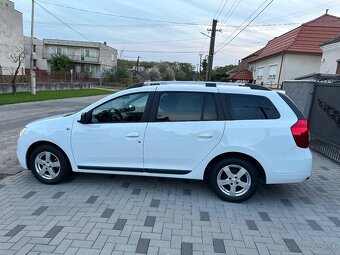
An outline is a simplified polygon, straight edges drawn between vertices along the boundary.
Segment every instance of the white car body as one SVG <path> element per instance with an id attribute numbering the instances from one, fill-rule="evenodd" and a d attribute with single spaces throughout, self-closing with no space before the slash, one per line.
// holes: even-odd
<path id="1" fill-rule="evenodd" d="M 243 154 L 256 160 L 263 167 L 266 184 L 302 182 L 310 176 L 312 165 L 312 156 L 309 148 L 301 148 L 296 145 L 290 129 L 298 119 L 292 110 L 276 92 L 272 91 L 251 89 L 244 86 L 228 86 L 224 85 L 210 86 L 174 84 L 146 86 L 124 90 L 106 97 L 92 104 L 80 111 L 72 115 L 66 116 L 61 115 L 36 121 L 27 125 L 17 144 L 17 155 L 22 168 L 28 169 L 27 154 L 35 144 L 47 142 L 53 144 L 60 148 L 66 155 L 74 172 L 134 175 L 182 178 L 204 180 L 204 174 L 210 162 L 220 155 L 231 153 Z M 162 91 L 180 91 L 258 95 L 266 97 L 274 104 L 280 114 L 280 118 L 271 120 L 227 120 L 205 121 L 117 123 L 106 123 L 82 124 L 78 122 L 82 114 L 114 98 L 137 92 L 160 92 Z"/>

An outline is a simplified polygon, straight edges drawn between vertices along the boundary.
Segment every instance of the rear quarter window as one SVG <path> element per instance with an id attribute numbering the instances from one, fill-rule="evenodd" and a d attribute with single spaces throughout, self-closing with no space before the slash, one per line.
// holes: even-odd
<path id="1" fill-rule="evenodd" d="M 247 120 L 270 119 L 276 119 L 280 118 L 280 114 L 272 102 L 267 97 L 263 96 L 254 95 L 234 94 L 227 94 L 226 97 L 228 107 L 230 114 L 231 119 L 236 120 Z"/>

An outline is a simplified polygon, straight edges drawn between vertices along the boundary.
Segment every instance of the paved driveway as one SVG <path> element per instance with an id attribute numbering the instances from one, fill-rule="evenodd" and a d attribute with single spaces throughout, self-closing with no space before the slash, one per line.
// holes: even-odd
<path id="1" fill-rule="evenodd" d="M 203 182 L 153 178 L 81 174 L 76 175 L 71 181 L 58 185 L 42 185 L 27 171 L 0 180 L 0 254 L 132 254 L 136 253 L 153 254 L 211 254 L 216 253 L 239 254 L 288 254 L 292 253 L 317 254 L 340 254 L 340 167 L 319 155 L 314 153 L 314 170 L 310 180 L 300 184 L 261 186 L 258 193 L 250 200 L 240 204 L 233 204 L 220 201 Z"/>
<path id="2" fill-rule="evenodd" d="M 56 100 L 38 102 L 17 104 L 0 106 L 0 174 L 15 174 L 19 169 L 16 167 L 18 163 L 15 152 L 16 148 L 16 143 L 19 132 L 26 124 L 34 120 L 45 117 L 62 113 L 77 111 L 92 103 L 105 96 L 104 94 L 100 96 L 87 97 L 79 98 L 75 98 Z"/>

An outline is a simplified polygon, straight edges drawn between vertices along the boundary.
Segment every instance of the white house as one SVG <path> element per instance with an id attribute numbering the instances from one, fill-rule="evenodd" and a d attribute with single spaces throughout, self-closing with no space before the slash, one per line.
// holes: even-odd
<path id="1" fill-rule="evenodd" d="M 321 64 L 320 69 L 320 73 L 335 74 L 339 74 L 340 76 L 340 32 L 339 34 L 321 45 L 322 52 Z"/>

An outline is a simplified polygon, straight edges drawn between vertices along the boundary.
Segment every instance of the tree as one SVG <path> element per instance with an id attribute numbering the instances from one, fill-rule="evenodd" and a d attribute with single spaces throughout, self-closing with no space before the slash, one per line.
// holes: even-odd
<path id="1" fill-rule="evenodd" d="M 159 67 L 153 67 L 151 68 L 150 68 L 148 72 L 148 76 L 149 76 L 151 81 L 157 81 L 161 80 L 162 76 L 158 68 Z"/>
<path id="2" fill-rule="evenodd" d="M 237 66 L 231 64 L 230 65 L 215 67 L 212 71 L 212 81 L 225 81 L 227 80 L 228 72 L 229 72 L 234 68 Z"/>
<path id="3" fill-rule="evenodd" d="M 15 95 L 16 95 L 16 79 L 22 63 L 23 63 L 24 59 L 25 56 L 24 51 L 21 47 L 17 47 L 13 54 L 11 55 L 10 55 L 9 59 L 10 59 L 12 63 L 16 64 L 16 66 L 17 66 L 14 74 L 12 80 L 11 85 L 12 83 L 12 94 Z"/>
<path id="4" fill-rule="evenodd" d="M 71 61 L 69 57 L 65 55 L 64 55 L 57 54 L 52 56 L 51 61 L 52 70 L 55 71 L 70 71 L 71 69 Z"/>
<path id="5" fill-rule="evenodd" d="M 175 79 L 178 81 L 183 81 L 187 80 L 187 75 L 183 70 L 179 70 L 175 72 Z"/>
<path id="6" fill-rule="evenodd" d="M 170 66 L 168 63 L 164 62 L 157 64 L 158 69 L 161 74 L 161 78 L 162 80 L 171 81 L 175 79 L 175 75 L 174 71 Z"/>

